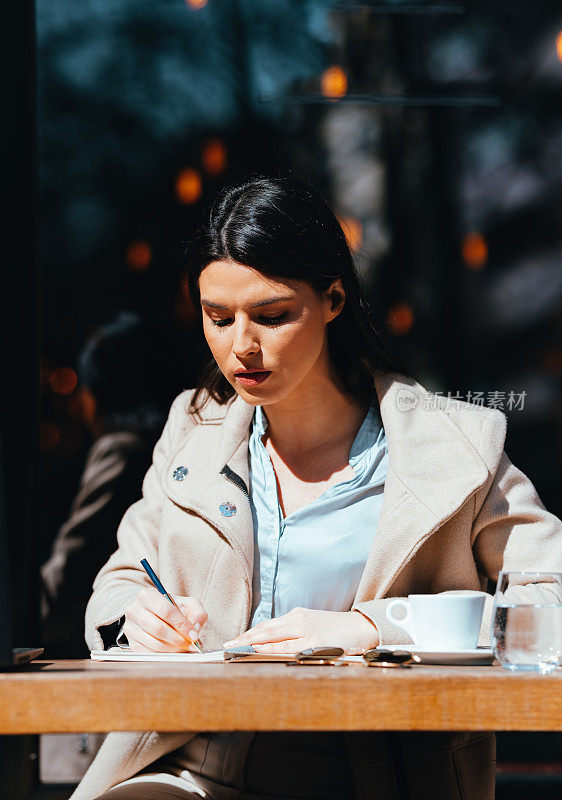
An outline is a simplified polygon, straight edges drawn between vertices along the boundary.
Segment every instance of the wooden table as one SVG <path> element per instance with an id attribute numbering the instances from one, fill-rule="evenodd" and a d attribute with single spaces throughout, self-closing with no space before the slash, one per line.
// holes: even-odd
<path id="1" fill-rule="evenodd" d="M 511 673 L 498 666 L 461 667 L 416 665 L 408 669 L 368 668 L 357 662 L 344 667 L 288 667 L 283 664 L 172 664 L 73 661 L 37 661 L 16 672 L 0 674 L 0 734 L 129 730 L 179 731 L 184 730 L 401 730 L 449 731 L 460 730 L 562 731 L 562 668 L 547 676 L 525 673 Z"/>

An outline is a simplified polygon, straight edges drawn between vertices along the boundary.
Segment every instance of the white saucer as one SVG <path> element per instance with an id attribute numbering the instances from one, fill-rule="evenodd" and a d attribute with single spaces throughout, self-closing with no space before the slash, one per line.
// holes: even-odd
<path id="1" fill-rule="evenodd" d="M 491 664 L 494 658 L 493 648 L 481 647 L 474 649 L 444 651 L 436 650 L 424 650 L 415 648 L 410 644 L 398 644 L 393 646 L 385 645 L 379 645 L 377 649 L 403 650 L 411 653 L 419 657 L 419 663 L 443 665 L 484 665 Z"/>

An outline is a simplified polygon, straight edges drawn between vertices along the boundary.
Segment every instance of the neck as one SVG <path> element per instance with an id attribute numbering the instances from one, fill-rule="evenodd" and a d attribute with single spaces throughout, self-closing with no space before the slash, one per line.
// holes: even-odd
<path id="1" fill-rule="evenodd" d="M 325 374 L 298 387 L 299 391 L 292 394 L 277 403 L 263 407 L 268 419 L 267 437 L 279 455 L 287 459 L 296 458 L 320 453 L 324 450 L 347 442 L 350 447 L 366 415 L 369 405 L 367 401 L 354 398 L 344 392 L 331 375 Z"/>

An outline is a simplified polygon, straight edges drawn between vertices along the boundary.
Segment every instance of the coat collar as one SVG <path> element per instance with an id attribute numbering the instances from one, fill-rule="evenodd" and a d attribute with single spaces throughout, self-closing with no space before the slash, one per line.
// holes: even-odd
<path id="1" fill-rule="evenodd" d="M 452 419 L 437 398 L 412 379 L 394 375 L 380 374 L 375 377 L 375 385 L 388 444 L 389 466 L 410 494 L 417 498 L 435 517 L 436 521 L 449 515 L 452 508 L 457 508 L 477 486 L 482 485 L 488 476 L 488 470 L 480 454 Z M 466 406 L 469 413 L 472 409 Z"/>
<path id="2" fill-rule="evenodd" d="M 428 398 L 435 398 L 417 382 L 402 375 L 377 373 L 374 382 L 388 445 L 389 461 L 379 524 L 357 594 L 356 602 L 362 600 L 364 594 L 382 596 L 400 570 L 425 540 L 459 509 L 462 504 L 488 479 L 489 471 L 478 451 L 439 403 L 428 402 Z M 254 408 L 237 395 L 211 416 L 204 418 L 173 456 L 163 477 L 163 485 L 167 494 L 174 502 L 199 514 L 227 538 L 243 561 L 247 579 L 251 587 L 254 551 L 253 524 L 247 493 L 249 482 L 249 430 Z M 227 518 L 221 514 L 220 505 L 226 501 L 236 504 L 236 514 Z M 176 466 L 185 466 L 189 469 L 185 480 L 179 482 L 172 477 Z"/>
<path id="3" fill-rule="evenodd" d="M 356 595 L 355 603 L 385 596 L 397 576 L 425 541 L 459 510 L 466 500 L 484 484 L 489 476 L 488 468 L 478 451 L 455 423 L 438 398 L 412 379 L 394 374 L 376 374 L 375 385 L 388 446 L 389 461 L 378 527 Z M 467 414 L 478 414 L 482 411 L 465 404 L 463 408 Z"/>

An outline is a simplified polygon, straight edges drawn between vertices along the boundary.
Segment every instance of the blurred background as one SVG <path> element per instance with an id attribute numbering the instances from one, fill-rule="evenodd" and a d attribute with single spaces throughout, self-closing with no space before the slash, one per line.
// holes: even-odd
<path id="1" fill-rule="evenodd" d="M 183 251 L 203 210 L 223 185 L 258 170 L 289 169 L 313 183 L 338 213 L 354 250 L 372 302 L 401 357 L 426 387 L 503 408 L 509 419 L 508 454 L 533 479 L 545 504 L 560 517 L 559 469 L 562 451 L 562 180 L 562 10 L 555 0 L 451 3 L 369 3 L 262 0 L 37 0 L 39 169 L 40 185 L 42 452 L 42 545 L 45 555 L 71 497 L 90 438 L 84 423 L 76 368 L 78 353 L 92 330 L 113 313 L 127 308 L 158 325 L 178 370 L 169 395 L 194 385 L 201 356 L 200 336 L 184 285 Z"/>
<path id="2" fill-rule="evenodd" d="M 507 455 L 531 478 L 547 508 L 562 517 L 560 482 L 562 437 L 562 11 L 559 0 L 467 0 L 463 2 L 324 2 L 301 0 L 35 0 L 37 142 L 38 186 L 40 437 L 37 478 L 40 495 L 37 546 L 39 564 L 52 560 L 57 538 L 68 534 L 82 494 L 95 506 L 105 485 L 95 482 L 107 465 L 130 478 L 110 512 L 116 519 L 140 492 L 139 477 L 131 478 L 131 465 L 149 465 L 151 443 L 174 395 L 194 385 L 205 351 L 185 287 L 184 253 L 205 208 L 221 187 L 254 172 L 288 170 L 312 183 L 335 209 L 345 230 L 380 325 L 385 328 L 396 353 L 427 389 L 500 408 L 508 415 Z M 535 736 L 501 740 L 498 792 L 529 798 L 541 779 L 540 797 L 560 782 L 562 748 L 559 738 Z M 103 397 L 118 367 L 103 354 L 103 340 L 130 342 L 120 353 L 144 382 L 134 390 L 147 400 L 133 421 L 118 416 L 124 395 Z M 110 438 L 119 428 L 143 440 L 145 456 Z M 517 769 L 524 774 L 511 784 L 515 761 L 542 762 Z M 154 344 L 150 355 L 140 344 L 144 336 Z"/>

